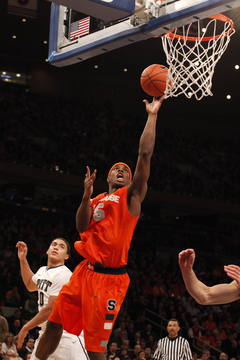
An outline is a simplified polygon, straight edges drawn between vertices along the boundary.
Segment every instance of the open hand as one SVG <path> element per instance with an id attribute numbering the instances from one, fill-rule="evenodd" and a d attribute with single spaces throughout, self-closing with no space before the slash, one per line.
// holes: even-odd
<path id="1" fill-rule="evenodd" d="M 20 241 L 16 244 L 16 246 L 18 249 L 18 257 L 20 260 L 24 260 L 26 258 L 28 250 L 27 246 L 24 242 Z"/>
<path id="2" fill-rule="evenodd" d="M 161 96 L 163 97 L 158 98 L 154 97 L 152 102 L 150 103 L 149 104 L 148 100 L 143 100 L 146 106 L 146 110 L 148 114 L 157 114 L 160 108 L 165 97 L 165 95 Z"/>
<path id="3" fill-rule="evenodd" d="M 88 197 L 89 198 L 91 198 L 93 191 L 93 182 L 94 182 L 96 178 L 96 174 L 97 170 L 94 170 L 94 171 L 91 176 L 90 171 L 90 170 L 88 166 L 87 167 L 87 172 L 85 176 L 84 183 L 84 195 Z"/>
<path id="4" fill-rule="evenodd" d="M 195 259 L 195 253 L 193 249 L 186 249 L 188 250 L 183 250 L 183 251 L 179 253 L 179 265 L 181 269 L 181 270 L 185 270 L 190 271 L 193 267 L 193 266 Z"/>
<path id="5" fill-rule="evenodd" d="M 229 266 L 224 266 L 224 270 L 230 278 L 231 278 L 236 281 L 239 287 L 240 287 L 240 267 L 236 265 L 227 265 Z"/>

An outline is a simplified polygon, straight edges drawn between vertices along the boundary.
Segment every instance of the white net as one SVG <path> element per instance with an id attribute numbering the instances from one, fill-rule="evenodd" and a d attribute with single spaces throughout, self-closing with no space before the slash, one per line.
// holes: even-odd
<path id="1" fill-rule="evenodd" d="M 211 91 L 212 83 L 212 79 L 215 67 L 218 61 L 227 48 L 231 35 L 235 32 L 232 21 L 221 13 L 205 20 L 206 24 L 203 29 L 203 22 L 199 20 L 193 23 L 171 31 L 162 36 L 162 44 L 166 55 L 166 59 L 169 69 L 165 94 L 165 97 L 176 97 L 183 93 L 189 98 L 194 95 L 197 100 L 201 100 L 203 96 L 213 95 Z"/>

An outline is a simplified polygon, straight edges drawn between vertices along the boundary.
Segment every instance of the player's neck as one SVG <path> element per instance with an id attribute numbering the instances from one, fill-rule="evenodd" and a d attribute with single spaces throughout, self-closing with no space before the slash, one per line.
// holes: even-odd
<path id="1" fill-rule="evenodd" d="M 111 194 L 115 193 L 117 190 L 127 185 L 121 186 L 113 186 L 109 185 L 109 188 L 108 193 Z"/>
<path id="2" fill-rule="evenodd" d="M 56 262 L 49 260 L 48 259 L 47 266 L 49 268 L 56 267 L 64 265 L 64 262 Z"/>

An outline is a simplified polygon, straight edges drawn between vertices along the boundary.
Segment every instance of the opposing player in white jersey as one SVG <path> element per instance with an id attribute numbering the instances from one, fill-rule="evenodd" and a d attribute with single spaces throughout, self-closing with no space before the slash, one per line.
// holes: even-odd
<path id="1" fill-rule="evenodd" d="M 45 329 L 47 320 L 51 313 L 54 302 L 63 285 L 69 281 L 72 273 L 64 264 L 69 257 L 70 249 L 69 243 L 64 238 L 57 238 L 51 243 L 47 253 L 48 257 L 47 266 L 43 266 L 34 275 L 29 266 L 27 259 L 27 245 L 23 242 L 18 242 L 16 246 L 18 249 L 18 254 L 23 281 L 29 292 L 38 291 L 38 305 L 39 311 L 37 315 L 24 325 L 18 335 L 18 348 L 20 348 L 29 330 L 30 330 L 38 326 L 42 327 L 38 339 L 37 339 L 31 359 L 35 359 L 35 352 L 39 342 L 39 340 Z M 54 353 L 47 359 L 52 360 L 87 360 L 87 353 L 84 347 L 83 333 L 78 337 L 64 331 L 58 347 Z"/>

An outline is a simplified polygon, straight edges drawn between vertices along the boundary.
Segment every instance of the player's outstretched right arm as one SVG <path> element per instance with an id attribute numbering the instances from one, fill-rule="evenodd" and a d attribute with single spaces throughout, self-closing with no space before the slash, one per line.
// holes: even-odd
<path id="1" fill-rule="evenodd" d="M 140 206 L 141 203 L 145 197 L 147 190 L 147 183 L 150 173 L 150 163 L 151 159 L 154 149 L 156 134 L 156 127 L 158 112 L 161 106 L 164 99 L 164 95 L 160 98 L 153 98 L 153 100 L 150 104 L 147 100 L 144 100 L 146 110 L 148 114 L 148 118 L 142 134 L 140 138 L 139 144 L 138 157 L 136 166 L 132 181 L 128 187 L 128 209 L 131 215 L 135 216 L 139 216 Z"/>
<path id="2" fill-rule="evenodd" d="M 195 253 L 193 249 L 187 249 L 179 253 L 179 263 L 182 273 L 183 278 L 187 289 L 190 295 L 200 304 L 204 305 L 223 304 L 235 301 L 240 298 L 240 288 L 235 280 L 228 284 L 221 284 L 210 287 L 207 286 L 197 279 L 196 275 L 193 270 L 193 266 L 195 258 Z"/>
<path id="3" fill-rule="evenodd" d="M 24 283 L 29 292 L 37 291 L 37 286 L 32 280 L 32 276 L 34 275 L 29 266 L 28 262 L 26 258 L 28 249 L 27 250 L 27 245 L 23 242 L 19 241 L 16 245 L 16 246 L 18 249 L 18 257 L 20 261 L 20 265 L 22 278 Z"/>

